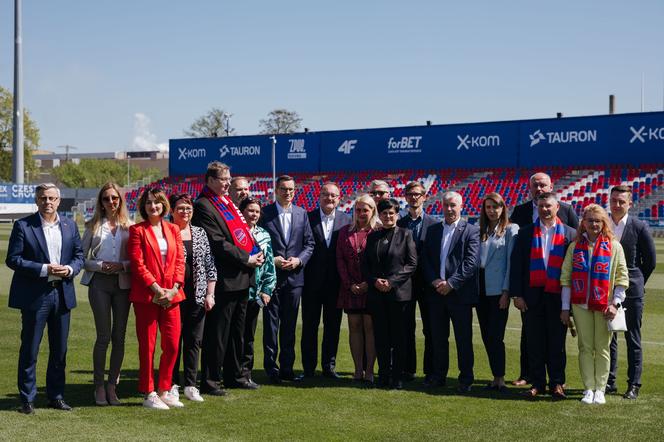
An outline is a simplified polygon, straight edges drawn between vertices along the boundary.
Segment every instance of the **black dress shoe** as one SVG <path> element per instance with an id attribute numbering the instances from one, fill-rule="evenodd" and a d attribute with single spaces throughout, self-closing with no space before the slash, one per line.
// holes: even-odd
<path id="1" fill-rule="evenodd" d="M 617 393 L 618 390 L 615 384 L 609 385 L 608 383 L 605 389 L 605 394 L 612 394 Z"/>
<path id="2" fill-rule="evenodd" d="M 282 381 L 279 375 L 278 374 L 274 374 L 269 376 L 269 383 L 272 384 L 277 385 L 282 383 Z"/>
<path id="3" fill-rule="evenodd" d="M 205 395 L 216 396 L 224 396 L 226 395 L 226 391 L 220 388 L 215 388 L 217 389 L 201 389 L 200 393 Z"/>
<path id="4" fill-rule="evenodd" d="M 245 382 L 239 383 L 238 387 L 242 389 L 252 390 L 256 390 L 260 388 L 260 385 L 250 379 L 250 380 Z"/>
<path id="5" fill-rule="evenodd" d="M 407 382 L 413 381 L 415 378 L 415 374 L 413 373 L 404 372 L 402 375 L 402 381 Z"/>
<path id="6" fill-rule="evenodd" d="M 638 397 L 640 388 L 639 386 L 631 385 L 628 389 L 623 396 L 624 399 L 632 400 L 636 400 Z"/>
<path id="7" fill-rule="evenodd" d="M 332 369 L 330 370 L 324 370 L 323 372 L 323 376 L 328 378 L 335 379 L 339 379 L 343 378 L 334 370 Z"/>
<path id="8" fill-rule="evenodd" d="M 34 404 L 31 402 L 23 402 L 20 409 L 19 408 L 19 412 L 27 415 L 34 414 L 35 410 L 34 409 Z"/>
<path id="9" fill-rule="evenodd" d="M 446 382 L 436 378 L 432 376 L 430 376 L 424 380 L 423 385 L 424 387 L 429 389 L 431 388 L 444 387 L 446 386 Z"/>
<path id="10" fill-rule="evenodd" d="M 72 411 L 72 407 L 65 403 L 66 402 L 62 399 L 56 399 L 48 402 L 48 407 L 51 408 L 63 411 Z"/>
<path id="11" fill-rule="evenodd" d="M 457 386 L 457 392 L 463 394 L 470 393 L 471 391 L 471 385 L 462 383 Z"/>
<path id="12" fill-rule="evenodd" d="M 282 380 L 290 381 L 294 381 L 296 378 L 295 374 L 292 372 L 280 372 L 279 374 L 279 378 Z"/>
<path id="13" fill-rule="evenodd" d="M 402 390 L 403 388 L 403 384 L 402 380 L 394 380 L 396 381 L 392 381 L 390 385 L 390 388 L 396 390 Z"/>

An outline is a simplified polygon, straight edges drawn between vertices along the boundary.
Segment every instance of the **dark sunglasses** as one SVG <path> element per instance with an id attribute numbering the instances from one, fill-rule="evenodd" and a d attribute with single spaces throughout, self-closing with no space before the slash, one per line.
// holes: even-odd
<path id="1" fill-rule="evenodd" d="M 107 202 L 112 202 L 117 201 L 121 198 L 118 196 L 114 195 L 112 196 L 106 196 L 102 197 L 102 201 Z"/>

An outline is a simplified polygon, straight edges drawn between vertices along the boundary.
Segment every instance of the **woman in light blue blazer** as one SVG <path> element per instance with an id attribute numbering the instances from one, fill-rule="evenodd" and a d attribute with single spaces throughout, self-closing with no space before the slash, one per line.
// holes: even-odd
<path id="1" fill-rule="evenodd" d="M 505 357 L 504 334 L 508 318 L 510 258 L 515 238 L 519 229 L 518 225 L 509 223 L 507 207 L 501 195 L 497 193 L 490 193 L 483 198 L 480 216 L 480 237 L 481 241 L 480 252 L 480 299 L 476 308 L 483 342 L 485 346 L 494 379 L 485 388 L 502 392 L 508 391 L 504 379 L 505 373 Z"/>

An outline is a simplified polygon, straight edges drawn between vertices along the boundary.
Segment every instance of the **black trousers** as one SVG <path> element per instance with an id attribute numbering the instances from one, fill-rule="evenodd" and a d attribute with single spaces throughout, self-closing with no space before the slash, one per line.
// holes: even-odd
<path id="1" fill-rule="evenodd" d="M 338 291 L 333 292 L 309 292 L 303 293 L 301 301 L 302 305 L 302 327 L 301 350 L 303 370 L 305 374 L 314 374 L 317 365 L 318 343 L 318 332 L 322 311 L 323 325 L 323 333 L 321 353 L 321 366 L 324 372 L 335 369 L 342 315 L 343 311 L 336 306 Z"/>
<path id="2" fill-rule="evenodd" d="M 390 295 L 369 293 L 367 306 L 372 317 L 377 358 L 379 366 L 378 375 L 383 380 L 391 379 L 393 382 L 401 380 L 405 365 L 406 331 L 408 301 L 397 301 L 390 299 Z"/>
<path id="3" fill-rule="evenodd" d="M 491 370 L 494 377 L 501 377 L 505 376 L 505 353 L 504 336 L 508 318 L 508 313 L 509 309 L 499 309 L 499 303 L 501 296 L 487 296 L 486 294 L 483 271 L 480 274 L 480 298 L 476 310 L 480 327 L 481 335 L 488 357 Z"/>
<path id="4" fill-rule="evenodd" d="M 520 372 L 519 379 L 530 381 L 529 370 L 529 360 L 528 353 L 527 336 L 525 324 L 525 313 L 520 312 L 522 323 L 520 341 Z"/>
<path id="5" fill-rule="evenodd" d="M 193 299 L 187 299 L 180 303 L 181 329 L 181 335 L 178 347 L 178 355 L 173 370 L 172 379 L 172 383 L 187 386 L 197 386 L 197 371 L 199 360 L 199 356 L 202 343 L 205 318 L 206 313 L 204 307 L 198 304 Z M 183 361 L 183 378 L 184 384 L 181 384 L 179 374 L 181 357 Z"/>
<path id="6" fill-rule="evenodd" d="M 641 386 L 641 378 L 643 366 L 641 339 L 641 330 L 643 310 L 643 298 L 626 298 L 623 303 L 625 309 L 625 315 L 627 330 L 624 334 L 627 347 L 627 360 L 628 364 L 627 377 L 627 381 L 628 385 Z M 608 380 L 608 385 L 615 385 L 617 376 L 618 365 L 617 361 L 618 357 L 618 333 L 614 333 L 610 344 L 611 355 L 610 372 Z"/>
<path id="7" fill-rule="evenodd" d="M 224 292 L 217 290 L 216 303 L 213 309 L 208 312 L 204 327 L 201 363 L 201 390 L 205 391 L 218 388 L 221 381 L 221 370 L 223 365 L 225 380 L 241 379 L 241 373 L 240 358 L 243 351 L 243 341 L 244 325 L 248 295 L 248 289 L 234 292 Z"/>
<path id="8" fill-rule="evenodd" d="M 459 373 L 458 379 L 461 384 L 468 385 L 472 384 L 474 380 L 474 353 L 472 341 L 472 305 L 452 303 L 446 301 L 444 296 L 435 293 L 428 295 L 429 302 L 434 364 L 432 378 L 445 383 L 449 367 L 449 347 L 450 321 L 453 325 L 456 344 Z"/>
<path id="9" fill-rule="evenodd" d="M 565 342 L 567 327 L 560 321 L 561 303 L 561 296 L 542 292 L 539 301 L 533 305 L 528 304 L 525 314 L 525 323 L 527 338 L 527 348 L 529 359 L 529 372 L 531 385 L 541 391 L 545 390 L 547 373 L 549 380 L 549 387 L 565 384 L 565 375 L 566 359 Z"/>
<path id="10" fill-rule="evenodd" d="M 414 289 L 413 293 L 416 300 L 408 301 L 407 313 L 406 334 L 407 338 L 406 345 L 406 355 L 405 372 L 411 374 L 415 374 L 417 369 L 416 334 L 416 304 L 419 305 L 424 341 L 423 370 L 425 375 L 429 375 L 433 373 L 433 357 L 430 320 L 428 300 L 424 292 Z"/>
<path id="11" fill-rule="evenodd" d="M 296 327 L 302 290 L 302 287 L 293 287 L 287 284 L 274 290 L 269 303 L 263 310 L 263 332 L 264 366 L 265 371 L 268 376 L 283 375 L 288 376 L 292 375 L 295 358 Z M 279 361 L 277 366 L 277 356 Z"/>
<path id="12" fill-rule="evenodd" d="M 256 301 L 249 301 L 247 305 L 244 333 L 244 348 L 241 362 L 242 382 L 249 382 L 252 378 L 252 373 L 254 362 L 254 343 L 258 317 L 261 309 Z"/>

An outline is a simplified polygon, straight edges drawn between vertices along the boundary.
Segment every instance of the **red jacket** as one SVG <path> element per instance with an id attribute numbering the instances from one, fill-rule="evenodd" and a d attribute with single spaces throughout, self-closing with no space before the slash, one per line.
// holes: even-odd
<path id="1" fill-rule="evenodd" d="M 177 303 L 185 299 L 183 289 L 184 283 L 185 265 L 184 250 L 179 227 L 168 222 L 161 220 L 163 233 L 168 245 L 165 265 L 162 265 L 162 260 L 156 236 L 152 230 L 148 220 L 131 226 L 127 246 L 127 250 L 131 266 L 131 287 L 129 297 L 130 302 L 151 303 L 154 295 L 149 287 L 155 282 L 164 289 L 172 289 L 176 282 L 181 286 L 171 303 Z"/>

